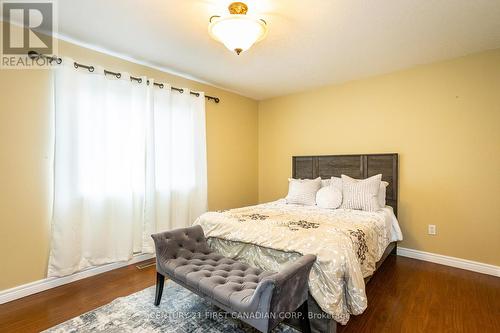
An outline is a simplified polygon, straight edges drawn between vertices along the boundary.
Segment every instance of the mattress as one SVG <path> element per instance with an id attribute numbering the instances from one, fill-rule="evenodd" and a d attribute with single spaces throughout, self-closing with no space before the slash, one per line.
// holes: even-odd
<path id="1" fill-rule="evenodd" d="M 346 324 L 351 314 L 360 314 L 366 309 L 367 301 L 365 290 L 364 278 L 372 275 L 389 242 L 402 240 L 400 228 L 391 207 L 386 207 L 376 212 L 367 212 L 355 210 L 335 209 L 322 209 L 315 206 L 288 205 L 283 199 L 274 202 L 223 211 L 204 213 L 194 223 L 202 226 L 212 248 L 224 255 L 239 259 L 266 270 L 279 270 L 281 266 L 303 254 L 315 254 L 317 258 L 309 278 L 310 292 L 324 312 L 340 324 Z"/>

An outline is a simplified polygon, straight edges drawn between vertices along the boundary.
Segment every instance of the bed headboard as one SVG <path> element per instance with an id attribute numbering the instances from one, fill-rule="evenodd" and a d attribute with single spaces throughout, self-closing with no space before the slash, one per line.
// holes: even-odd
<path id="1" fill-rule="evenodd" d="M 323 179 L 330 179 L 332 176 L 339 177 L 343 174 L 354 178 L 363 179 L 378 174 L 382 174 L 382 180 L 389 182 L 386 192 L 386 199 L 387 205 L 392 206 L 397 217 L 398 201 L 398 154 L 394 153 L 390 154 L 374 154 L 352 155 L 334 155 L 312 156 L 292 156 L 292 178 L 304 178 L 313 179 L 319 177 Z"/>

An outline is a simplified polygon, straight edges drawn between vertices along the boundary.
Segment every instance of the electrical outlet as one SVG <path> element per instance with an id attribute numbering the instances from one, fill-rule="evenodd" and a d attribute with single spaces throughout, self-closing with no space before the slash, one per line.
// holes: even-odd
<path id="1" fill-rule="evenodd" d="M 428 225 L 428 234 L 431 235 L 436 235 L 436 225 Z"/>

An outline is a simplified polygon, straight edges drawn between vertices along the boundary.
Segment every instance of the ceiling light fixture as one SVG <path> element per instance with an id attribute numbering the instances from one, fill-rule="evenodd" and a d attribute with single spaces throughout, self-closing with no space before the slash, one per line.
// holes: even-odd
<path id="1" fill-rule="evenodd" d="M 266 36 L 267 30 L 267 24 L 264 20 L 255 18 L 247 15 L 248 7 L 244 2 L 233 2 L 228 7 L 230 14 L 222 17 L 220 16 L 212 16 L 209 21 L 210 23 L 208 28 L 210 36 L 225 45 L 229 50 L 233 51 L 238 55 L 242 52 L 247 50 L 255 43 L 261 40 Z"/>

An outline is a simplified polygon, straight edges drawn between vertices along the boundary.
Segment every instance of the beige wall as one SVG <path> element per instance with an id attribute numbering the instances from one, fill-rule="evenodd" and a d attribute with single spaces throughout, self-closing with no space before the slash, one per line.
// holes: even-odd
<path id="1" fill-rule="evenodd" d="M 0 182 L 2 189 L 0 193 L 0 262 L 2 266 L 0 281 L 0 290 L 45 278 L 48 257 L 50 234 L 51 135 L 50 78 L 47 70 L 0 70 Z M 257 164 L 258 106 L 256 101 L 231 93 L 112 57 L 64 42 L 59 42 L 59 54 L 71 57 L 83 63 L 103 65 L 107 69 L 130 72 L 135 75 L 144 75 L 155 78 L 158 82 L 168 82 L 175 86 L 204 91 L 208 94 L 220 97 L 221 103 L 207 102 L 208 197 L 210 209 L 220 209 L 255 204 L 258 197 Z"/>
<path id="2" fill-rule="evenodd" d="M 287 179 L 291 174 L 291 156 L 313 154 L 366 153 L 396 152 L 400 154 L 400 168 L 399 219 L 405 237 L 402 246 L 496 265 L 500 265 L 500 49 L 444 62 L 417 67 L 409 70 L 268 100 L 259 104 L 259 201 L 263 202 L 285 196 L 287 189 Z M 427 236 L 427 224 L 437 224 L 437 236 Z"/>

